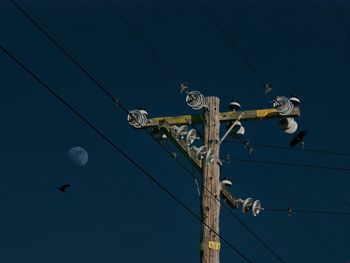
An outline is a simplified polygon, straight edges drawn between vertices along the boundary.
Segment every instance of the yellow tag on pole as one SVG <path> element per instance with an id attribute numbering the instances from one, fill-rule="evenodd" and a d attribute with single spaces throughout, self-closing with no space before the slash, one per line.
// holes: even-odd
<path id="1" fill-rule="evenodd" d="M 210 249 L 219 250 L 220 248 L 220 242 L 210 241 L 209 242 L 209 247 Z"/>

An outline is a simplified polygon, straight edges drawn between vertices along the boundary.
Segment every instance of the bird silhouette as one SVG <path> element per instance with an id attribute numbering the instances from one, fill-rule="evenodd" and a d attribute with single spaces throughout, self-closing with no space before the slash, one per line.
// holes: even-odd
<path id="1" fill-rule="evenodd" d="M 65 184 L 63 185 L 59 187 L 58 186 L 58 190 L 62 192 L 66 192 L 66 190 L 69 186 L 70 188 L 70 184 Z"/>
<path id="2" fill-rule="evenodd" d="M 307 132 L 305 129 L 304 131 L 300 131 L 290 142 L 290 144 L 289 142 L 290 147 L 294 147 L 298 144 L 300 143 L 303 147 L 303 139 Z"/>

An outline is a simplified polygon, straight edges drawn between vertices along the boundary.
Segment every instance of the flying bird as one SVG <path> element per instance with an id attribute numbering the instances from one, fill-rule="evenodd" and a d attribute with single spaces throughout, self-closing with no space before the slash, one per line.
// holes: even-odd
<path id="1" fill-rule="evenodd" d="M 303 145 L 303 139 L 307 132 L 306 130 L 302 131 L 301 131 L 295 136 L 294 137 L 290 142 L 289 145 L 291 147 L 295 147 L 298 143 L 299 145 L 299 143 Z"/>
<path id="2" fill-rule="evenodd" d="M 62 192 L 66 192 L 66 190 L 69 186 L 70 188 L 70 184 L 65 184 L 63 185 L 59 187 L 58 186 L 58 190 Z"/>

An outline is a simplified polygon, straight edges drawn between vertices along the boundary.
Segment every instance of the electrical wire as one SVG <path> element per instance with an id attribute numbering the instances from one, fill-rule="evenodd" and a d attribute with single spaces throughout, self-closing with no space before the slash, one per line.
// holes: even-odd
<path id="1" fill-rule="evenodd" d="M 117 98 L 102 85 L 95 76 L 84 67 L 82 65 L 78 58 L 75 57 L 61 42 L 58 38 L 53 37 L 38 23 L 21 7 L 13 0 L 10 0 L 13 5 L 33 24 L 34 24 L 37 29 L 41 32 L 65 54 L 69 59 L 73 61 L 74 64 L 92 80 L 104 93 L 114 101 L 118 100 L 117 99 Z"/>
<path id="2" fill-rule="evenodd" d="M 249 69 L 256 78 L 260 81 L 264 87 L 267 83 L 263 78 L 257 71 L 254 66 L 250 63 L 246 56 L 243 53 L 239 47 L 235 42 L 225 30 L 218 22 L 212 14 L 210 13 L 209 9 L 205 6 L 201 0 L 196 0 L 205 13 L 208 17 L 209 19 L 216 27 L 222 34 L 230 45 L 235 49 L 237 53 L 248 67 Z"/>
<path id="3" fill-rule="evenodd" d="M 277 145 L 265 144 L 259 144 L 251 143 L 251 146 L 260 148 L 277 149 L 294 151 L 298 151 L 314 153 L 326 154 L 340 156 L 350 156 L 350 153 L 340 152 L 333 151 L 329 150 L 320 149 L 308 148 L 298 148 L 294 147 Z M 244 142 L 238 142 L 230 140 L 226 140 L 225 143 L 235 143 L 244 144 Z"/>
<path id="4" fill-rule="evenodd" d="M 327 251 L 329 255 L 335 259 L 335 261 L 340 262 L 338 258 L 316 231 L 306 219 L 303 214 L 303 213 L 326 214 L 331 215 L 329 214 L 338 215 L 350 215 L 350 213 L 342 212 L 336 211 L 338 212 L 326 211 L 315 210 L 301 209 L 293 209 L 289 208 L 285 210 L 284 209 L 264 208 L 264 210 L 269 211 L 282 212 L 286 212 L 290 215 L 294 212 L 300 213 L 300 217 L 305 226 L 309 229 L 312 234 L 317 238 L 322 245 Z M 273 182 L 278 190 L 285 199 L 287 202 L 292 203 L 291 202 L 285 192 L 281 190 L 279 184 L 277 183 L 264 165 L 262 165 L 264 171 L 266 176 Z M 240 160 L 243 161 L 259 163 L 266 163 L 266 162 L 262 161 L 250 160 Z M 253 157 L 250 153 L 250 156 L 253 160 Z M 275 164 L 281 165 L 281 163 L 277 163 Z M 315 166 L 312 166 L 312 168 L 316 168 Z M 287 163 L 283 163 L 284 166 Z M 289 162 L 288 165 L 292 165 Z M 325 168 L 329 169 L 329 166 Z M 271 163 L 272 162 L 268 162 L 270 165 Z M 320 168 L 318 165 L 317 168 Z"/>
<path id="5" fill-rule="evenodd" d="M 304 213 L 300 213 L 300 217 L 305 226 L 309 229 L 312 234 L 317 238 L 322 245 L 327 251 L 330 256 L 338 262 L 340 262 L 336 255 L 334 253 L 329 247 L 322 239 L 318 233 L 316 231 L 306 219 L 303 214 Z M 265 176 L 269 178 L 272 183 L 276 186 L 275 188 L 284 198 L 288 203 L 292 203 L 284 191 L 282 191 L 280 186 L 267 169 L 263 164 L 262 167 L 264 171 Z M 257 161 L 251 160 L 244 160 L 247 161 L 257 163 Z M 250 153 L 250 157 L 253 158 L 253 157 Z M 301 210 L 300 208 L 299 211 Z"/>
<path id="6" fill-rule="evenodd" d="M 177 84 L 181 84 L 180 78 L 170 69 L 167 65 L 157 54 L 154 50 L 147 42 L 131 23 L 126 19 L 112 2 L 108 0 L 104 0 L 111 8 L 114 12 L 123 22 L 133 33 L 145 47 L 154 58 L 169 74 L 172 78 Z"/>
<path id="7" fill-rule="evenodd" d="M 82 70 L 84 71 L 83 68 Z M 11 1 L 12 3 L 12 0 Z M 67 54 L 66 53 L 66 55 L 67 55 Z M 86 73 L 86 72 L 85 71 L 85 73 Z M 101 86 L 101 88 L 102 88 L 102 87 Z M 111 94 L 110 93 L 110 95 L 111 95 Z M 113 98 L 114 100 L 114 97 Z"/>
<path id="8" fill-rule="evenodd" d="M 285 212 L 289 214 L 296 213 L 308 213 L 317 214 L 336 215 L 341 215 L 350 216 L 350 212 L 334 211 L 313 210 L 303 209 L 295 209 L 289 208 L 285 209 L 277 208 L 265 208 L 262 210 L 266 211 L 279 212 Z"/>
<path id="9" fill-rule="evenodd" d="M 262 252 L 260 250 L 255 241 L 251 236 L 247 235 L 248 236 L 248 240 L 250 244 L 261 258 L 265 262 L 269 262 Z M 240 229 L 242 233 L 247 234 L 241 230 L 243 229 Z M 228 209 L 225 209 L 225 211 L 230 211 Z M 227 208 L 225 204 L 224 206 L 226 208 Z M 282 262 L 284 262 L 283 260 Z M 230 216 L 230 213 L 229 214 Z"/>
<path id="10" fill-rule="evenodd" d="M 221 33 L 227 41 L 233 48 L 242 59 L 254 76 L 258 79 L 265 89 L 265 95 L 269 93 L 272 97 L 276 97 L 270 84 L 266 81 L 264 79 L 258 72 L 255 67 L 251 64 L 247 58 L 243 53 L 236 42 L 235 42 L 227 32 L 220 24 L 217 20 L 211 13 L 207 7 L 205 6 L 201 0 L 196 0 L 205 13 L 209 19 Z M 307 109 L 313 114 L 314 118 L 317 128 L 317 135 L 319 135 L 320 130 L 320 126 L 319 121 L 316 114 L 315 114 L 311 108 Z"/>
<path id="11" fill-rule="evenodd" d="M 250 64 L 248 60 L 243 54 L 240 50 L 238 46 L 231 38 L 227 33 L 220 25 L 216 20 L 210 13 L 209 11 L 200 0 L 197 0 L 197 1 L 206 13 L 210 19 L 216 26 L 219 30 L 225 37 L 231 45 L 237 52 L 241 57 L 251 71 L 259 80 L 264 86 L 267 84 L 264 80 L 258 73 L 252 65 L 253 64 Z M 331 169 L 328 167 L 321 167 L 325 169 Z M 111 4 L 108 0 L 105 1 L 109 2 Z M 318 165 L 317 168 L 320 168 Z M 118 10 L 117 13 L 119 13 Z M 313 167 L 316 168 L 316 167 L 317 166 Z"/>
<path id="12" fill-rule="evenodd" d="M 273 148 L 279 149 L 298 150 L 310 152 L 312 152 L 324 154 L 328 154 L 344 156 L 349 156 L 350 154 L 331 151 L 319 150 L 313 149 L 293 148 L 295 147 L 279 146 L 274 145 L 258 144 L 250 143 L 250 139 L 249 139 L 244 142 L 236 142 L 243 144 L 246 148 L 247 146 L 247 142 L 249 147 Z M 342 201 L 343 201 L 350 211 L 350 204 L 342 193 L 330 179 L 328 175 L 326 177 L 328 183 L 338 195 Z M 233 142 L 232 140 L 228 140 L 225 142 Z M 343 212 L 339 212 L 340 214 L 344 214 Z"/>
<path id="13" fill-rule="evenodd" d="M 231 158 L 230 156 L 230 160 L 232 160 L 240 162 L 255 163 L 262 164 L 275 165 L 280 166 L 299 167 L 307 168 L 324 169 L 328 170 L 345 171 L 350 171 L 350 168 L 340 167 L 325 166 L 317 165 L 301 164 L 286 162 L 269 161 L 257 160 L 244 159 L 236 158 Z"/>
<path id="14" fill-rule="evenodd" d="M 319 241 L 322 245 L 327 251 L 330 256 L 336 261 L 340 263 L 339 259 L 337 257 L 334 253 L 329 247 L 322 239 L 320 236 L 312 226 L 308 222 L 302 213 L 301 212 L 300 217 L 301 219 L 304 224 L 310 231 Z M 287 195 L 284 191 L 282 191 L 280 186 L 275 179 L 274 179 L 265 166 L 262 166 L 265 173 L 265 174 L 276 187 L 276 188 L 288 203 L 292 203 L 288 196 Z"/>
<path id="15" fill-rule="evenodd" d="M 235 214 L 234 214 L 230 208 L 226 206 L 225 202 L 222 201 L 216 196 L 207 188 L 202 184 L 203 189 L 208 192 L 211 196 L 219 202 L 220 202 L 223 208 L 235 219 L 255 238 L 271 253 L 281 262 L 285 262 L 266 242 L 261 238 L 246 224 Z M 197 177 L 192 169 L 192 172 L 187 169 L 180 161 L 179 163 L 185 170 L 187 172 L 192 176 L 196 183 L 197 185 L 197 181 L 202 182 L 201 178 Z M 174 160 L 178 161 L 177 159 Z"/>
<path id="16" fill-rule="evenodd" d="M 253 231 L 235 214 L 225 205 L 227 204 L 222 203 L 223 205 L 223 207 L 225 207 L 229 214 L 235 218 L 248 232 L 252 235 L 268 250 L 276 257 L 279 262 L 285 262 L 268 244 L 257 235 L 256 235 L 254 231 Z"/>
<path id="17" fill-rule="evenodd" d="M 56 36 L 56 38 L 49 34 L 47 30 L 38 23 L 22 8 L 14 1 L 10 0 L 21 13 L 41 32 L 57 47 L 84 73 L 89 79 L 95 83 L 100 90 L 117 104 L 117 106 L 121 108 L 127 115 L 131 116 L 128 111 L 126 107 L 122 105 L 119 99 L 115 96 L 106 88 L 104 86 L 94 75 L 94 74 L 85 67 L 83 65 L 77 57 L 73 55 L 73 53 L 66 48 L 60 40 Z M 163 144 L 159 144 L 161 147 L 171 155 L 171 152 L 165 148 Z M 156 141 L 157 141 L 152 135 L 151 137 Z M 147 132 L 151 135 L 148 131 L 144 130 Z"/>
<path id="18" fill-rule="evenodd" d="M 222 240 L 242 258 L 247 262 L 251 262 L 247 257 L 228 241 L 224 238 L 208 225 L 202 221 L 202 219 L 174 194 L 171 192 L 163 185 L 152 175 L 147 171 L 138 163 L 133 159 L 123 150 L 119 146 L 113 142 L 88 120 L 60 96 L 46 84 L 38 77 L 27 67 L 6 49 L 2 46 L 0 46 L 0 49 L 19 66 L 24 70 L 52 95 L 71 111 L 89 127 L 92 129 L 102 138 L 116 150 L 133 165 L 139 170 L 150 180 L 173 199 L 184 209 L 198 221 L 202 223 L 214 233 Z"/>
<path id="19" fill-rule="evenodd" d="M 292 210 L 288 209 L 283 211 L 286 211 L 290 213 L 292 212 L 296 212 L 300 213 L 300 217 L 305 226 L 309 229 L 312 234 L 317 238 L 322 245 L 327 251 L 328 253 L 335 261 L 340 262 L 338 258 L 316 231 L 307 220 L 304 216 L 303 213 L 325 214 L 348 215 L 346 212 L 338 212 L 324 211 L 312 210 L 302 209 L 298 209 Z M 275 181 L 268 171 L 266 167 L 262 165 L 263 168 L 267 177 L 269 177 L 272 182 L 276 185 L 278 190 L 280 188 L 279 184 Z M 269 162 L 252 160 L 244 160 L 238 159 L 238 160 L 246 162 L 262 163 L 264 164 L 266 163 L 271 164 L 273 163 Z M 273 164 L 282 165 L 302 166 L 305 167 L 305 165 L 297 165 L 289 163 L 279 163 L 274 162 Z M 287 196 L 283 191 L 279 191 L 290 204 L 291 202 Z M 267 208 L 266 211 L 280 211 L 281 213 L 282 209 L 272 209 Z M 308 166 L 306 167 L 316 168 L 320 168 L 320 166 Z M 321 167 L 323 168 L 330 169 L 330 167 Z M 252 155 L 249 156 L 253 157 Z M 337 169 L 339 168 L 334 168 Z"/>
<path id="20" fill-rule="evenodd" d="M 41 26 L 32 18 L 30 16 L 28 13 L 12 0 L 10 0 L 35 26 L 46 36 L 66 55 L 70 58 L 72 62 L 78 66 L 80 70 L 88 76 L 97 86 L 121 108 L 125 113 L 129 114 L 129 112 L 113 94 L 105 88 L 99 80 L 87 69 L 82 65 L 78 58 L 75 57 L 63 44 L 63 43 L 56 38 L 52 36 Z M 232 214 L 244 227 L 246 229 L 266 248 L 281 262 L 284 262 L 268 245 L 251 230 L 248 226 L 229 210 Z M 185 166 L 176 158 L 173 159 L 185 170 L 191 175 L 193 174 L 188 170 L 186 166 Z M 151 137 L 172 157 L 172 153 L 167 149 L 152 136 Z M 209 189 L 204 189 L 207 191 L 214 196 Z M 151 134 L 146 130 L 144 131 L 148 132 L 150 136 Z M 220 202 L 220 199 L 217 200 Z"/>
<path id="21" fill-rule="evenodd" d="M 310 231 L 319 241 L 322 245 L 327 251 L 329 255 L 335 259 L 335 261 L 340 262 L 336 255 L 334 253 L 329 247 L 322 239 L 318 233 L 316 231 L 305 218 L 302 212 L 309 212 L 314 211 L 314 213 L 318 210 L 309 210 L 297 209 L 297 211 L 299 211 L 301 220 L 304 224 Z M 262 165 L 262 167 L 265 173 L 265 176 L 269 178 L 272 183 L 275 184 L 276 188 L 285 199 L 288 203 L 292 203 L 289 199 L 285 192 L 280 189 L 280 185 L 277 183 L 264 165 Z M 301 165 L 297 165 L 289 163 L 271 162 L 259 161 L 253 160 L 253 156 L 253 155 L 249 154 L 252 159 L 252 160 L 245 160 L 233 158 L 230 158 L 230 160 L 234 160 L 238 161 L 254 163 L 271 164 L 286 165 L 299 166 Z M 281 211 L 283 210 L 281 209 L 265 209 L 268 211 Z M 288 212 L 296 211 L 287 209 L 287 213 Z M 315 168 L 315 165 L 310 167 Z M 304 165 L 301 166 L 305 167 Z M 316 167 L 319 168 L 319 166 Z M 311 166 L 306 166 L 309 167 Z M 322 211 L 317 211 L 320 212 Z"/>

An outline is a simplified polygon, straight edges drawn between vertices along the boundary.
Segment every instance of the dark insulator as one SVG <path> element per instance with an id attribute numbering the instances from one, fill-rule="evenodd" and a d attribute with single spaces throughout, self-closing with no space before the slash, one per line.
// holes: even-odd
<path id="1" fill-rule="evenodd" d="M 291 102 L 295 107 L 299 106 L 300 102 L 300 99 L 296 96 L 294 95 L 289 98 L 289 99 Z"/>
<path id="2" fill-rule="evenodd" d="M 233 100 L 229 103 L 228 108 L 232 111 L 238 111 L 241 107 L 240 102 L 239 104 L 238 100 Z"/>

